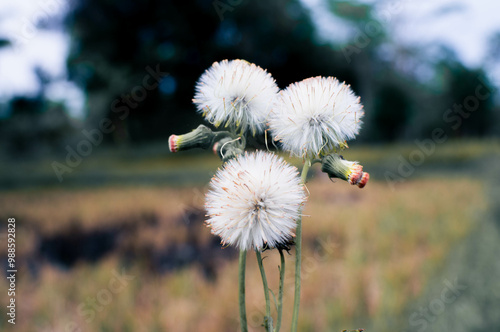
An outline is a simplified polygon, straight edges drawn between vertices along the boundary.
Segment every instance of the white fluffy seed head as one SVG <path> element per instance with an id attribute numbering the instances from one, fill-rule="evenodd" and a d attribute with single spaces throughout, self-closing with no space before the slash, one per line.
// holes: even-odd
<path id="1" fill-rule="evenodd" d="M 210 182 L 210 189 L 206 196 L 207 224 L 212 229 L 212 233 L 221 237 L 223 244 L 236 246 L 241 250 L 272 248 L 289 241 L 294 235 L 297 220 L 301 213 L 301 208 L 306 199 L 304 188 L 298 175 L 297 169 L 287 163 L 281 158 L 271 153 L 259 151 L 254 153 L 247 153 L 227 162 L 223 168 L 219 169 Z"/>
<path id="2" fill-rule="evenodd" d="M 331 152 L 337 147 L 345 145 L 345 141 L 354 138 L 359 132 L 361 124 L 361 119 L 364 114 L 359 98 L 353 92 L 349 86 L 332 77 L 314 77 L 292 84 L 282 91 L 276 99 L 269 117 L 269 126 L 274 139 L 280 141 L 283 149 L 298 157 L 309 158 L 325 155 Z"/>
<path id="3" fill-rule="evenodd" d="M 272 76 L 260 67 L 244 60 L 224 60 L 215 63 L 201 76 L 196 85 L 195 90 L 194 102 L 199 112 L 204 115 L 205 119 L 217 127 L 221 125 L 244 132 L 250 129 L 253 134 L 263 131 L 273 101 L 279 90 Z"/>

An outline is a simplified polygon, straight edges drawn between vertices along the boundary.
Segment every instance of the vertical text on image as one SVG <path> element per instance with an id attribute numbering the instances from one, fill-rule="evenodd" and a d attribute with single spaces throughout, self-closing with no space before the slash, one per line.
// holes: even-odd
<path id="1" fill-rule="evenodd" d="M 7 221 L 8 232 L 7 233 L 7 249 L 8 263 L 6 272 L 7 276 L 8 284 L 8 290 L 7 294 L 9 298 L 7 309 L 7 315 L 11 318 L 7 321 L 12 324 L 15 324 L 16 316 L 16 275 L 17 271 L 16 262 L 16 252 L 15 248 L 16 238 L 16 222 L 15 218 L 8 218 Z"/>

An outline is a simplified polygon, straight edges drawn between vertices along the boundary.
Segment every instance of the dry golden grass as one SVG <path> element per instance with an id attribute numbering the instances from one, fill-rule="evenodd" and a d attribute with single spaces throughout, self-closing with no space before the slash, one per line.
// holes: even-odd
<path id="1" fill-rule="evenodd" d="M 304 216 L 303 285 L 299 331 L 337 331 L 356 327 L 382 315 L 401 316 L 406 305 L 421 293 L 430 277 L 437 271 L 453 245 L 467 234 L 487 208 L 482 186 L 473 180 L 456 178 L 452 179 L 407 181 L 394 191 L 384 182 L 371 181 L 363 191 L 340 181 L 332 184 L 325 176 L 318 175 L 307 185 L 311 195 L 304 212 Z M 144 268 L 140 260 L 129 260 L 116 250 L 95 264 L 81 263 L 69 270 L 63 270 L 47 263 L 41 265 L 38 273 L 29 273 L 27 264 L 19 266 L 17 331 L 238 331 L 237 280 L 237 260 L 223 261 L 217 268 L 217 280 L 212 282 L 203 277 L 198 263 L 161 275 Z M 6 192 L 0 194 L 0 209 L 2 217 L 15 216 L 18 221 L 19 261 L 26 262 L 26 256 L 36 254 L 36 239 L 40 236 L 48 236 L 78 225 L 82 231 L 142 222 L 144 216 L 155 215 L 159 224 L 157 228 L 138 227 L 133 240 L 136 246 L 147 244 L 160 248 L 168 242 L 183 242 L 186 238 L 185 230 L 177 222 L 188 208 L 202 208 L 204 188 L 117 187 L 73 190 L 54 189 Z M 247 310 L 251 331 L 260 331 L 264 307 L 262 286 L 254 255 L 249 254 L 247 276 Z M 121 271 L 124 265 L 127 274 L 134 276 L 120 292 L 113 294 L 109 303 L 93 310 L 94 316 L 82 315 L 81 310 L 90 310 L 91 306 L 85 302 L 97 296 L 101 290 L 108 289 L 114 270 Z M 293 297 L 293 251 L 287 256 L 285 302 L 283 331 L 289 330 Z M 277 252 L 265 252 L 265 265 L 271 289 L 277 294 L 279 257 Z M 205 241 L 211 237 L 207 228 L 201 228 L 200 238 Z M 0 327 L 7 326 L 5 320 L 0 320 Z"/>
<path id="2" fill-rule="evenodd" d="M 36 224 L 43 233 L 52 233 L 72 223 L 80 225 L 85 229 L 90 229 L 114 222 L 123 222 L 123 220 L 136 220 L 145 214 L 153 214 L 170 217 L 180 215 L 187 205 L 201 206 L 203 202 L 202 188 L 182 188 L 178 189 L 149 187 L 103 187 L 105 188 L 79 189 L 54 189 L 19 191 L 10 192 L 6 194 L 1 194 L 0 209 L 3 215 L 14 216 L 24 223 Z"/>

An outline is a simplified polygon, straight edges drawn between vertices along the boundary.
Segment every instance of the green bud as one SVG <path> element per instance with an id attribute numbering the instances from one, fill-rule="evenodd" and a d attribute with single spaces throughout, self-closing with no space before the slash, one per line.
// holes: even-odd
<path id="1" fill-rule="evenodd" d="M 170 151 L 174 153 L 180 151 L 196 148 L 208 149 L 212 144 L 215 135 L 212 130 L 207 127 L 203 125 L 199 125 L 196 129 L 189 133 L 180 136 L 174 135 L 169 136 L 169 145 Z"/>
<path id="2" fill-rule="evenodd" d="M 337 154 L 333 153 L 322 157 L 321 161 L 322 165 L 321 170 L 326 173 L 327 173 L 330 178 L 339 178 L 348 182 L 353 185 L 356 185 L 361 188 L 365 186 L 369 179 L 369 174 L 363 171 L 363 167 L 356 162 L 346 160 L 341 156 Z"/>

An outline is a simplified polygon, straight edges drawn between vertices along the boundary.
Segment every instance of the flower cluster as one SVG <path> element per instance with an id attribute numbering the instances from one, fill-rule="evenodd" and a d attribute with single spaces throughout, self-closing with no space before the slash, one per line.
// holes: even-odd
<path id="1" fill-rule="evenodd" d="M 181 135 L 170 135 L 169 148 L 172 153 L 195 148 L 210 149 L 222 159 L 223 165 L 211 180 L 205 203 L 207 214 L 206 223 L 214 235 L 219 236 L 223 244 L 237 247 L 240 251 L 239 269 L 240 313 L 241 331 L 247 331 L 245 300 L 245 266 L 247 250 L 255 250 L 263 282 L 266 304 L 265 329 L 269 332 L 274 330 L 270 307 L 269 291 L 262 261 L 261 251 L 275 248 L 280 254 L 281 259 L 276 331 L 281 327 L 283 287 L 285 268 L 284 250 L 289 250 L 291 244 L 295 244 L 295 295 L 291 331 L 297 331 L 300 296 L 301 270 L 302 224 L 301 220 L 302 208 L 306 200 L 305 185 L 308 169 L 313 163 L 321 162 L 321 170 L 331 178 L 340 178 L 363 189 L 369 179 L 369 175 L 358 162 L 347 161 L 337 153 L 348 146 L 346 141 L 355 138 L 361 127 L 364 112 L 359 98 L 355 95 L 350 86 L 332 77 L 314 77 L 295 83 L 280 91 L 271 75 L 262 68 L 242 60 L 224 60 L 215 63 L 201 75 L 195 89 L 194 104 L 207 121 L 217 127 L 224 126 L 228 130 L 214 131 L 203 125 L 188 133 Z M 250 153 L 245 151 L 247 135 L 264 132 L 270 132 L 280 148 L 294 156 L 303 158 L 304 164 L 300 178 L 295 168 L 273 153 L 260 151 Z"/>
<path id="2" fill-rule="evenodd" d="M 228 127 L 229 131 L 214 132 L 202 125 L 192 132 L 180 136 L 172 135 L 169 140 L 170 151 L 174 152 L 195 148 L 212 149 L 226 164 L 212 180 L 210 190 L 207 196 L 208 225 L 212 228 L 212 232 L 220 236 L 223 243 L 236 246 L 243 250 L 278 247 L 291 240 L 295 223 L 300 214 L 300 207 L 304 198 L 295 169 L 271 154 L 258 153 L 241 155 L 245 147 L 245 133 L 255 134 L 268 129 L 275 140 L 280 142 L 281 149 L 291 154 L 309 160 L 320 158 L 322 171 L 333 177 L 342 179 L 363 189 L 370 177 L 358 163 L 345 160 L 335 152 L 347 147 L 346 141 L 355 137 L 360 129 L 364 112 L 359 99 L 348 85 L 332 77 L 314 77 L 292 84 L 280 92 L 271 75 L 261 67 L 243 60 L 224 60 L 215 63 L 202 74 L 196 85 L 193 102 L 206 119 L 216 127 Z"/>

